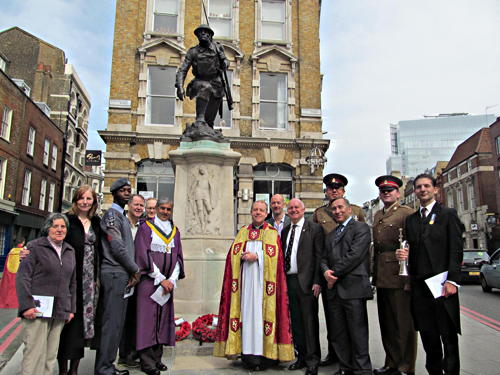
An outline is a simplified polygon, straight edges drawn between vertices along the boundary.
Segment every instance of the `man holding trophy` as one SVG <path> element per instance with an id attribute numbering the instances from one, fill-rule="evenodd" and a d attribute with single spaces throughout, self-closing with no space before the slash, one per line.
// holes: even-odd
<path id="1" fill-rule="evenodd" d="M 410 308 L 409 280 L 405 261 L 397 262 L 395 250 L 404 247 L 403 234 L 404 224 L 406 217 L 413 213 L 412 208 L 399 204 L 400 196 L 399 189 L 402 185 L 402 181 L 394 176 L 386 175 L 376 178 L 375 183 L 379 188 L 379 197 L 385 206 L 375 214 L 373 225 L 374 262 L 373 283 L 377 288 L 377 303 L 382 341 L 386 355 L 384 366 L 374 370 L 374 374 L 379 375 L 408 374 L 414 374 L 417 349 L 417 336 L 413 326 Z"/>

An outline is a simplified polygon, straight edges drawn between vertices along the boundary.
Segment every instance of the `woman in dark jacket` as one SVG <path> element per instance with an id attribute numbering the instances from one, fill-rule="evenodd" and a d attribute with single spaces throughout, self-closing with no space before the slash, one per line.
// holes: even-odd
<path id="1" fill-rule="evenodd" d="M 75 193 L 72 201 L 73 205 L 67 214 L 69 221 L 69 228 L 66 240 L 75 250 L 76 264 L 76 280 L 77 284 L 76 301 L 76 311 L 74 319 L 64 327 L 61 336 L 58 355 L 59 374 L 77 375 L 80 359 L 84 357 L 84 347 L 89 345 L 91 341 L 95 336 L 96 328 L 95 320 L 98 300 L 100 239 L 100 218 L 95 215 L 97 208 L 97 195 L 89 185 L 82 185 Z M 70 363 L 68 372 L 68 359 Z"/>
<path id="2" fill-rule="evenodd" d="M 24 335 L 24 348 L 22 366 L 22 375 L 41 374 L 51 374 L 56 361 L 56 355 L 61 332 L 65 322 L 70 322 L 76 310 L 76 285 L 75 256 L 73 248 L 68 244 L 64 240 L 67 233 L 68 221 L 65 215 L 58 213 L 53 213 L 48 216 L 42 229 L 42 237 L 29 242 L 27 246 L 29 253 L 21 263 L 16 279 L 16 288 L 19 304 L 19 316 L 23 317 Z"/>

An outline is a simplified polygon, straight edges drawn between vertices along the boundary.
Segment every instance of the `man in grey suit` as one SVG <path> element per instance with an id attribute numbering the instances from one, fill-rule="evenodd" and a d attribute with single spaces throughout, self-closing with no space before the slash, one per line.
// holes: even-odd
<path id="1" fill-rule="evenodd" d="M 271 213 L 270 217 L 265 220 L 275 228 L 280 236 L 283 228 L 290 224 L 290 218 L 286 214 L 284 209 L 285 207 L 285 201 L 282 195 L 278 194 L 274 194 L 271 198 L 270 204 L 272 213 Z"/>
<path id="2" fill-rule="evenodd" d="M 352 218 L 352 211 L 349 201 L 344 198 L 337 198 L 332 201 L 331 206 L 334 218 L 338 225 L 335 230 L 329 233 L 325 242 L 325 248 L 321 262 L 321 270 L 327 283 L 328 312 L 330 316 L 330 332 L 333 332 L 333 347 L 339 358 L 340 369 L 333 375 L 372 374 L 372 369 L 368 347 L 368 322 L 366 300 L 372 297 L 372 292 L 369 277 L 369 248 L 371 239 L 369 226 L 365 223 L 357 221 Z"/>
<path id="3" fill-rule="evenodd" d="M 294 198 L 288 203 L 288 214 L 292 223 L 283 229 L 281 238 L 285 261 L 285 269 L 288 291 L 289 303 L 292 325 L 293 338 L 297 352 L 297 360 L 289 366 L 289 370 L 297 370 L 307 366 L 306 375 L 317 375 L 320 358 L 319 326 L 318 313 L 318 297 L 320 293 L 320 272 L 319 265 L 324 244 L 324 237 L 321 225 L 311 222 L 304 219 L 305 207 L 301 200 Z"/>

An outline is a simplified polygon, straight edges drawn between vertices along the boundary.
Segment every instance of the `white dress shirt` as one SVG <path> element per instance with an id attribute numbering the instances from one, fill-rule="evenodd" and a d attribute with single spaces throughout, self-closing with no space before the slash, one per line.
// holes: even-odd
<path id="1" fill-rule="evenodd" d="M 294 239 L 292 246 L 292 250 L 290 262 L 290 270 L 286 274 L 298 274 L 297 258 L 297 254 L 299 242 L 301 234 L 305 220 L 303 216 L 297 223 L 296 225 Z M 291 227 L 287 237 L 287 243 L 286 241 L 287 246 L 287 250 L 293 228 L 293 223 L 291 223 Z"/>

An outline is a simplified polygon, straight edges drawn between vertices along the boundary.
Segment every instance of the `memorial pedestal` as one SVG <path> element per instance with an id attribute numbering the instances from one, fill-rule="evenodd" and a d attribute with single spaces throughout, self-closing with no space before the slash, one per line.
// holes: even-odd
<path id="1" fill-rule="evenodd" d="M 242 155 L 230 149 L 230 143 L 219 143 L 206 140 L 191 142 L 181 142 L 180 148 L 170 152 L 169 157 L 175 168 L 174 212 L 173 219 L 181 234 L 186 278 L 179 281 L 175 294 L 175 304 L 176 314 L 194 314 L 217 313 L 224 269 L 224 263 L 229 248 L 234 238 L 234 224 L 233 169 Z"/>

